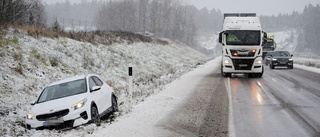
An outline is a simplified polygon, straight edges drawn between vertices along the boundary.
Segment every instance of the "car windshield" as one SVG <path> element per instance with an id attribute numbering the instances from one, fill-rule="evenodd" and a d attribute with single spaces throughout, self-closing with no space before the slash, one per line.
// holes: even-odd
<path id="1" fill-rule="evenodd" d="M 273 56 L 287 57 L 291 55 L 290 54 L 288 51 L 275 51 L 274 53 L 273 51 Z"/>
<path id="2" fill-rule="evenodd" d="M 73 81 L 56 85 L 51 86 L 44 89 L 39 98 L 37 102 L 38 103 L 40 103 L 56 99 L 70 96 L 78 94 L 84 93 L 87 91 L 86 87 L 86 83 L 85 79 L 81 79 L 79 80 Z"/>
<path id="3" fill-rule="evenodd" d="M 261 34 L 260 31 L 244 30 L 227 30 L 226 33 L 226 44 L 229 45 L 260 45 Z"/>

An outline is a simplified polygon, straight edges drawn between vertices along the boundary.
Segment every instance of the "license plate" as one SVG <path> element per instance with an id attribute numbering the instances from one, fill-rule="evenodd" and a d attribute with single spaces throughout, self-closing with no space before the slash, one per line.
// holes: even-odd
<path id="1" fill-rule="evenodd" d="M 62 124 L 64 121 L 61 119 L 56 119 L 54 120 L 48 120 L 44 122 L 43 121 L 43 126 L 50 126 Z"/>
<path id="2" fill-rule="evenodd" d="M 245 64 L 239 64 L 239 67 L 247 67 L 249 65 Z"/>
<path id="3" fill-rule="evenodd" d="M 286 64 L 286 62 L 280 62 L 280 64 Z"/>

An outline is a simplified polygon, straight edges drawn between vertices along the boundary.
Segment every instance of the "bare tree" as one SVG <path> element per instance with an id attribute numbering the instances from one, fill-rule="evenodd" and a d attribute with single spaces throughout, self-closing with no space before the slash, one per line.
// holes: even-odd
<path id="1" fill-rule="evenodd" d="M 110 1 L 102 7 L 97 16 L 96 23 L 99 29 L 111 31 L 128 31 L 132 32 L 141 31 L 150 31 L 159 37 L 165 37 L 179 40 L 188 44 L 195 44 L 195 37 L 197 29 L 195 24 L 194 11 L 188 11 L 193 9 L 187 6 L 183 6 L 179 0 L 119 0 L 117 1 Z"/>
<path id="2" fill-rule="evenodd" d="M 40 0 L 2 0 L 0 3 L 0 25 L 17 24 L 41 24 L 43 25 L 45 21 L 44 8 Z"/>

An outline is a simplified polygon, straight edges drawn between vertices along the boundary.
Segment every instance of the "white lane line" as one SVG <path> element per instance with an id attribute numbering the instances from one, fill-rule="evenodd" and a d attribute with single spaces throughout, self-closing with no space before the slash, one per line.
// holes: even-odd
<path id="1" fill-rule="evenodd" d="M 228 129 L 229 137 L 236 137 L 234 124 L 233 111 L 232 99 L 231 92 L 230 78 L 226 78 L 228 79 L 225 79 L 225 83 L 226 89 L 228 93 L 229 103 L 229 109 L 228 124 Z"/>

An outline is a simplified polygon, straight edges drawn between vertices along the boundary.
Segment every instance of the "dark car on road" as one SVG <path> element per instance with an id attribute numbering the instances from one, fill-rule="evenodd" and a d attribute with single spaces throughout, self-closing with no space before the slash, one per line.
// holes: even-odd
<path id="1" fill-rule="evenodd" d="M 293 61 L 292 56 L 294 56 L 287 51 L 274 51 L 269 54 L 271 54 L 269 58 L 269 62 L 268 63 L 271 69 L 273 69 L 277 66 L 285 66 L 289 69 L 293 69 Z"/>

